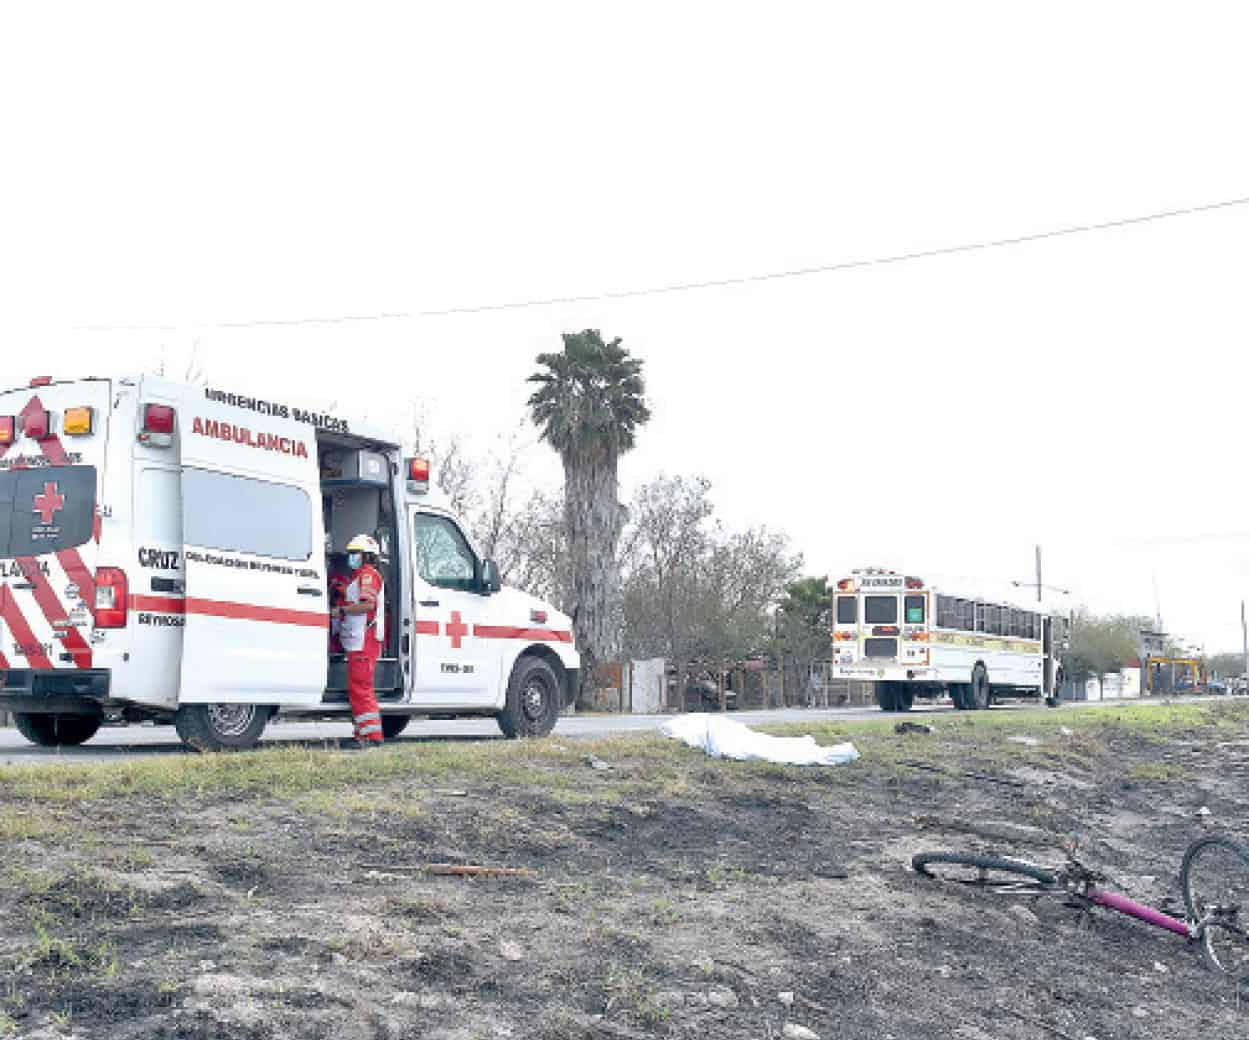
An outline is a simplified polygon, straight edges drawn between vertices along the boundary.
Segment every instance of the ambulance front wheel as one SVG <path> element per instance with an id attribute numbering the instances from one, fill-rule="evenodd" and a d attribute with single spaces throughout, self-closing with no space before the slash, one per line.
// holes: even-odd
<path id="1" fill-rule="evenodd" d="M 553 667 L 542 658 L 526 655 L 519 658 L 514 667 L 509 681 L 504 709 L 495 716 L 503 735 L 509 738 L 547 736 L 553 729 L 559 714 L 562 685 Z"/>
<path id="2" fill-rule="evenodd" d="M 270 707 L 248 704 L 189 704 L 178 708 L 174 720 L 175 728 L 182 741 L 193 749 L 203 752 L 247 749 L 256 746 L 271 714 Z"/>

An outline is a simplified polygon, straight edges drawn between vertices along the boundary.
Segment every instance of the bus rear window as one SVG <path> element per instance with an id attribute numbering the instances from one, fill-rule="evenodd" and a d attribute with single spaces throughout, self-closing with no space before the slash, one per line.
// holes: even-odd
<path id="1" fill-rule="evenodd" d="M 907 595 L 905 598 L 904 611 L 905 624 L 923 624 L 925 620 L 925 597 L 921 595 Z"/>
<path id="2" fill-rule="evenodd" d="M 888 624 L 897 622 L 898 600 L 895 595 L 874 595 L 864 597 L 864 621 L 868 624 Z"/>
<path id="3" fill-rule="evenodd" d="M 0 558 L 32 557 L 71 549 L 85 544 L 92 538 L 94 529 L 97 470 L 91 466 L 48 466 L 32 469 L 0 471 Z"/>
<path id="4" fill-rule="evenodd" d="M 836 619 L 837 624 L 854 624 L 857 620 L 857 599 L 853 596 L 837 596 Z"/>

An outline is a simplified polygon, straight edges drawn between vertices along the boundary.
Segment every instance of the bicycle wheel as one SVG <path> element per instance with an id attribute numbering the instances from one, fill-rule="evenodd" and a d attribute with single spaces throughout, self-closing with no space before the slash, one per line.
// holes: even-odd
<path id="1" fill-rule="evenodd" d="M 1052 871 L 1026 862 L 1005 857 L 946 851 L 931 851 L 917 854 L 912 858 L 912 866 L 918 873 L 931 878 L 968 885 L 990 891 L 1022 893 L 1047 891 L 1056 884 L 1056 874 Z"/>
<path id="2" fill-rule="evenodd" d="M 1227 837 L 1211 836 L 1195 842 L 1186 850 L 1181 869 L 1181 880 L 1188 917 L 1202 928 L 1198 940 L 1203 958 L 1209 967 L 1237 979 L 1249 981 L 1249 851 Z"/>

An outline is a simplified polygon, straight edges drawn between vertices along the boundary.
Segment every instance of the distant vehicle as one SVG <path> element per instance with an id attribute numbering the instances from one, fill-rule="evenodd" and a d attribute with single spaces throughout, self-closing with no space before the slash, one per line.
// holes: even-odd
<path id="1" fill-rule="evenodd" d="M 1212 679 L 1206 683 L 1206 692 L 1211 694 L 1224 695 L 1229 693 L 1229 686 L 1224 680 L 1216 679 Z"/>
<path id="2" fill-rule="evenodd" d="M 885 711 L 909 711 L 916 697 L 932 700 L 947 694 L 958 709 L 985 709 L 1000 697 L 1043 698 L 1053 706 L 1063 681 L 1059 656 L 1067 644 L 1066 620 L 1060 616 L 999 601 L 978 598 L 928 586 L 922 579 L 882 569 L 865 569 L 835 583 L 832 678 L 875 682 L 877 704 Z"/>

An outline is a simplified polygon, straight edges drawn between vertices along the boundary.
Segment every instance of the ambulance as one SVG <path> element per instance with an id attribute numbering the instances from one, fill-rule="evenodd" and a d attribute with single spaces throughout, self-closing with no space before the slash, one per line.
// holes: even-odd
<path id="1" fill-rule="evenodd" d="M 342 417 L 310 410 L 286 400 L 141 376 L 55 382 L 41 377 L 25 388 L 0 393 L 0 710 L 13 713 L 19 731 L 36 745 L 76 745 L 91 738 L 101 726 L 141 722 L 172 723 L 185 744 L 203 751 L 251 748 L 273 716 L 350 718 L 345 659 L 332 638 L 329 622 L 332 583 L 345 569 L 345 547 L 358 534 L 377 539 L 384 584 L 383 650 L 374 677 L 386 737 L 395 737 L 415 717 L 493 716 L 507 737 L 545 736 L 577 689 L 580 663 L 568 617 L 535 597 L 501 585 L 497 566 L 477 551 L 459 519 L 430 491 L 428 462 L 403 456 L 398 437 Z"/>

